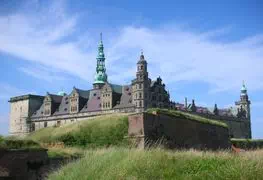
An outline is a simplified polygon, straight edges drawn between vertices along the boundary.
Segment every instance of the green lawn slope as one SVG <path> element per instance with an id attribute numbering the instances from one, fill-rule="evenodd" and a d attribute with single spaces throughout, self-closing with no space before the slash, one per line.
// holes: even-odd
<path id="1" fill-rule="evenodd" d="M 205 180 L 218 179 L 222 180 L 229 179 L 242 179 L 246 180 L 259 179 L 263 179 L 263 151 L 261 150 L 245 152 L 241 154 L 235 154 L 228 152 L 214 152 L 182 151 L 171 151 L 160 149 L 140 150 L 136 149 L 116 148 L 108 148 L 110 149 L 88 150 L 83 158 L 75 162 L 68 164 L 58 171 L 49 176 L 49 180 L 71 180 L 76 179 L 80 180 L 93 179 L 105 179 L 109 180 L 122 179 L 150 179 L 196 179 Z"/>
<path id="2" fill-rule="evenodd" d="M 30 134 L 26 138 L 34 141 L 42 143 L 56 142 L 63 142 L 67 146 L 76 146 L 86 148 L 108 147 L 111 146 L 128 146 L 128 140 L 122 137 L 127 136 L 128 130 L 128 116 L 120 114 L 116 114 L 112 115 L 108 115 L 97 117 L 91 119 L 80 121 L 73 123 L 64 125 L 60 127 L 50 127 L 41 129 Z"/>

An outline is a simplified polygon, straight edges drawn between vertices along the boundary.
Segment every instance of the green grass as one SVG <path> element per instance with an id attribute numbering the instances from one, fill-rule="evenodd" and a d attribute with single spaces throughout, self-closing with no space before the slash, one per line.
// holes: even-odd
<path id="1" fill-rule="evenodd" d="M 228 128 L 227 124 L 223 123 L 224 122 L 219 122 L 219 120 L 214 120 L 203 117 L 196 115 L 185 112 L 180 111 L 176 110 L 161 109 L 157 108 L 154 108 L 146 110 L 148 111 L 146 112 L 151 113 L 155 111 L 159 113 L 174 117 L 176 117 L 190 120 L 197 121 L 201 123 L 209 124 L 223 127 Z"/>
<path id="2" fill-rule="evenodd" d="M 3 138 L 5 137 L 0 137 L 0 149 L 19 149 L 32 150 L 36 150 L 43 149 L 38 143 L 32 140 L 13 139 Z"/>
<path id="3" fill-rule="evenodd" d="M 124 136 L 127 136 L 128 130 L 128 115 L 114 114 L 116 115 L 109 115 L 98 117 L 94 117 L 93 119 L 85 120 L 74 123 L 69 124 L 59 127 L 52 127 L 44 128 L 30 134 L 26 139 L 34 140 L 34 141 L 47 143 L 52 142 L 63 142 L 67 146 L 78 146 L 88 148 L 106 147 L 113 146 L 126 146 L 129 144 L 127 139 L 124 139 Z"/>
<path id="4" fill-rule="evenodd" d="M 85 150 L 86 149 L 78 148 L 49 148 L 48 150 L 48 154 L 49 158 L 78 158 L 83 157 Z"/>
<path id="5" fill-rule="evenodd" d="M 49 175 L 49 180 L 72 180 L 76 179 L 80 180 L 93 179 L 106 179 L 110 180 L 121 179 L 150 179 L 198 179 L 203 180 L 218 179 L 222 180 L 229 179 L 242 179 L 246 180 L 259 179 L 263 179 L 263 150 L 245 152 L 242 154 L 233 154 L 229 152 L 203 152 L 190 150 L 188 151 L 171 151 L 160 149 L 154 149 L 144 150 L 120 148 L 108 148 L 110 149 L 89 150 L 85 153 L 85 157 L 75 162 L 68 164 L 58 171 Z"/>

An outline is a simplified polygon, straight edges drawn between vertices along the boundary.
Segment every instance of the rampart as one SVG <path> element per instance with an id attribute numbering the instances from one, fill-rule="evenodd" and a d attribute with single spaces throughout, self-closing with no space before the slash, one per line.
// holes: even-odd
<path id="1" fill-rule="evenodd" d="M 129 128 L 128 132 L 129 138 L 134 139 L 137 146 L 143 148 L 149 145 L 150 146 L 157 143 L 162 145 L 168 148 L 186 148 L 205 149 L 209 149 L 213 150 L 230 148 L 229 131 L 227 127 L 213 124 L 206 123 L 198 121 L 187 119 L 180 117 L 173 117 L 168 115 L 156 113 L 157 114 L 145 113 L 137 113 L 129 116 Z"/>

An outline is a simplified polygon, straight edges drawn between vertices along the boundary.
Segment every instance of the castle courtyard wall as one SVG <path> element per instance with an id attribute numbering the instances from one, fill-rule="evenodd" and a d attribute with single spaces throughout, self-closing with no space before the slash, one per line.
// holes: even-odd
<path id="1" fill-rule="evenodd" d="M 154 144 L 161 144 L 169 148 L 185 148 L 208 149 L 225 149 L 230 147 L 229 130 L 225 127 L 208 124 L 203 123 L 196 121 L 174 117 L 169 116 L 161 114 L 156 115 L 147 113 L 138 113 L 129 116 L 129 127 L 128 134 L 131 139 L 134 139 L 138 146 L 143 148 L 146 146 L 150 146 Z"/>

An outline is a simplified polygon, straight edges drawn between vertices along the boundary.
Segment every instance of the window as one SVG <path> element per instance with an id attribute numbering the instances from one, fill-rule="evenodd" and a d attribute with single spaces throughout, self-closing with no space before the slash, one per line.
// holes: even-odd
<path id="1" fill-rule="evenodd" d="M 136 100 L 137 98 L 137 92 L 136 94 Z"/>
<path id="2" fill-rule="evenodd" d="M 48 126 L 48 122 L 44 122 L 44 127 L 47 127 Z"/>
<path id="3" fill-rule="evenodd" d="M 31 126 L 33 132 L 34 130 L 35 132 L 35 123 L 32 123 L 32 128 Z"/>
<path id="4" fill-rule="evenodd" d="M 93 96 L 96 96 L 96 93 L 94 93 Z"/>
<path id="5" fill-rule="evenodd" d="M 64 111 L 67 111 L 67 108 L 64 108 Z"/>
<path id="6" fill-rule="evenodd" d="M 64 102 L 67 104 L 68 104 L 68 101 Z"/>
<path id="7" fill-rule="evenodd" d="M 105 108 L 105 103 L 103 101 L 103 108 Z"/>
<path id="8" fill-rule="evenodd" d="M 141 70 L 143 70 L 143 66 L 141 64 Z"/>
<path id="9" fill-rule="evenodd" d="M 141 83 L 140 85 L 139 83 L 139 89 L 143 88 L 142 87 Z"/>
<path id="10" fill-rule="evenodd" d="M 144 96 L 145 96 L 146 99 L 147 97 L 147 93 L 146 92 Z"/>
<path id="11" fill-rule="evenodd" d="M 72 112 L 77 111 L 77 106 L 72 106 L 71 109 Z"/>
<path id="12" fill-rule="evenodd" d="M 142 98 L 142 95 L 140 91 L 139 96 L 139 98 Z"/>
<path id="13" fill-rule="evenodd" d="M 60 126 L 61 125 L 61 121 L 57 121 L 57 126 Z"/>
<path id="14" fill-rule="evenodd" d="M 110 102 L 108 102 L 108 106 L 110 109 Z"/>
<path id="15" fill-rule="evenodd" d="M 71 120 L 71 122 L 74 122 L 74 120 Z"/>
<path id="16" fill-rule="evenodd" d="M 129 87 L 126 87 L 126 91 L 129 91 Z"/>
<path id="17" fill-rule="evenodd" d="M 45 109 L 44 113 L 45 115 L 49 115 L 50 113 L 50 109 Z"/>
<path id="18" fill-rule="evenodd" d="M 139 107 L 142 107 L 142 101 L 139 101 Z"/>
<path id="19" fill-rule="evenodd" d="M 130 97 L 131 93 L 131 92 L 129 92 L 128 94 Z"/>

